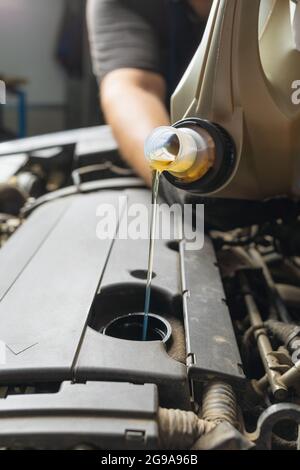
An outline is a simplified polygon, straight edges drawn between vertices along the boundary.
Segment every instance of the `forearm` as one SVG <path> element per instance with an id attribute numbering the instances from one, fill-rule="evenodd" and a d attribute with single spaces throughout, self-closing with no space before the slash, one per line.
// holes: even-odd
<path id="1" fill-rule="evenodd" d="M 109 80 L 104 79 L 101 88 L 101 95 L 102 107 L 108 124 L 110 124 L 119 146 L 121 153 L 124 158 L 146 182 L 150 187 L 151 181 L 151 173 L 149 167 L 144 158 L 144 142 L 146 138 L 155 127 L 169 124 L 169 116 L 163 102 L 164 98 L 164 89 L 159 82 L 155 83 L 157 76 L 154 77 L 154 83 L 148 88 L 146 83 L 142 84 L 137 82 L 125 79 L 121 80 L 120 73 L 114 76 L 108 77 Z"/>

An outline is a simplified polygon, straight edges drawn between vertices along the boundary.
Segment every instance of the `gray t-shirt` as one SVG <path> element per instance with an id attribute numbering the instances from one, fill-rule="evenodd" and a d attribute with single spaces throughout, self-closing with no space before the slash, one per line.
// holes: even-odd
<path id="1" fill-rule="evenodd" d="M 156 72 L 164 76 L 171 88 L 178 82 L 197 48 L 203 34 L 205 24 L 194 12 L 185 1 L 171 0 L 88 0 L 87 9 L 88 26 L 94 72 L 99 80 L 109 72 L 121 68 L 138 68 Z"/>

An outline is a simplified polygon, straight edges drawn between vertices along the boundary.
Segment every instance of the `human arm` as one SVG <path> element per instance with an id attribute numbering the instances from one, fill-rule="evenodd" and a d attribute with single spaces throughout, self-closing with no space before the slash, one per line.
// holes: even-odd
<path id="1" fill-rule="evenodd" d="M 165 83 L 163 77 L 156 73 L 138 69 L 122 68 L 111 72 L 107 74 L 101 83 L 100 88 L 100 95 L 102 107 L 107 121 L 111 127 L 118 143 L 121 153 L 124 158 L 146 182 L 149 186 L 151 183 L 151 173 L 148 165 L 144 158 L 144 141 L 154 128 L 161 125 L 169 125 L 169 116 L 164 104 L 165 98 Z"/>

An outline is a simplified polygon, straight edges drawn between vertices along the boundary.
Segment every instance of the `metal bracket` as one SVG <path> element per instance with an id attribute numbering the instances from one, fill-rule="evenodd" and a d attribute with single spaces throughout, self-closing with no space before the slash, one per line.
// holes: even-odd
<path id="1" fill-rule="evenodd" d="M 285 420 L 291 420 L 300 425 L 300 406 L 295 404 L 287 403 L 277 404 L 270 406 L 267 410 L 263 412 L 259 419 L 257 424 L 257 428 L 255 432 L 247 434 L 248 439 L 256 444 L 256 448 L 262 450 L 270 450 L 272 441 L 272 432 L 275 425 L 279 422 Z"/>

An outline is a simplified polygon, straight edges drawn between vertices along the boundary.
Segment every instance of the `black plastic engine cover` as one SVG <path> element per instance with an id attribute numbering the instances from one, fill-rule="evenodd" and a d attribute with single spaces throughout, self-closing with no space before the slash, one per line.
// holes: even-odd
<path id="1" fill-rule="evenodd" d="M 128 201 L 144 204 L 150 204 L 150 191 L 141 189 L 107 190 L 70 196 L 48 202 L 36 209 L 25 223 L 11 238 L 0 252 L 0 340 L 6 344 L 6 363 L 0 366 L 0 385 L 73 380 L 78 382 L 93 381 L 128 382 L 141 384 L 152 383 L 158 386 L 160 404 L 164 406 L 190 408 L 189 380 L 201 381 L 214 376 L 229 377 L 234 383 L 243 380 L 244 376 L 239 366 L 240 358 L 227 307 L 222 300 L 224 295 L 211 244 L 207 239 L 203 250 L 189 254 L 181 250 L 181 255 L 166 241 L 158 241 L 156 245 L 151 311 L 167 318 L 172 325 L 173 337 L 168 349 L 160 342 L 134 342 L 104 336 L 100 331 L 113 316 L 143 311 L 148 240 L 99 240 L 96 235 L 97 219 L 96 212 L 99 204 L 113 204 L 119 214 L 120 195 L 127 196 Z M 186 303 L 187 284 L 190 297 Z M 181 267 L 184 262 L 186 280 Z M 195 360 L 191 364 L 191 355 Z"/>
<path id="2" fill-rule="evenodd" d="M 158 448 L 158 427 L 156 418 L 158 404 L 156 387 L 152 385 L 139 386 L 127 383 L 91 382 L 84 384 L 73 384 L 64 382 L 57 393 L 50 394 L 9 396 L 4 400 L 0 400 L 0 417 L 2 425 L 0 429 L 0 437 L 1 447 L 28 449 L 32 448 L 45 449 L 118 449 L 133 449 L 137 450 Z"/>

